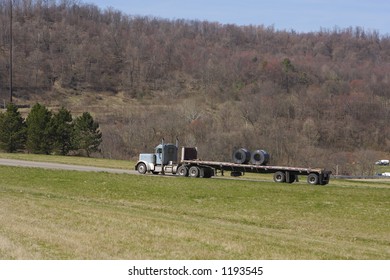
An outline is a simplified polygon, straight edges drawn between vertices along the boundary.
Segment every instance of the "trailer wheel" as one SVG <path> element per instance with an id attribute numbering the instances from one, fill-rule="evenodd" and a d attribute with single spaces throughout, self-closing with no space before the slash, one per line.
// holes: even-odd
<path id="1" fill-rule="evenodd" d="M 192 166 L 191 168 L 190 166 L 189 172 L 189 176 L 195 178 L 195 177 L 199 177 L 200 175 L 200 169 L 196 166 Z"/>
<path id="2" fill-rule="evenodd" d="M 276 171 L 278 172 L 275 172 L 273 177 L 274 181 L 275 182 L 279 183 L 283 183 L 286 182 L 286 177 L 285 173 L 281 171 Z"/>
<path id="3" fill-rule="evenodd" d="M 183 165 L 182 165 L 180 166 L 179 166 L 176 173 L 177 175 L 185 177 L 188 176 L 188 170 L 187 166 Z"/>
<path id="4" fill-rule="evenodd" d="M 318 185 L 319 183 L 319 177 L 318 175 L 314 173 L 310 173 L 307 178 L 307 182 L 312 185 Z"/>
<path id="5" fill-rule="evenodd" d="M 137 166 L 137 171 L 141 174 L 145 174 L 147 172 L 147 168 L 145 164 L 143 163 L 139 163 Z"/>

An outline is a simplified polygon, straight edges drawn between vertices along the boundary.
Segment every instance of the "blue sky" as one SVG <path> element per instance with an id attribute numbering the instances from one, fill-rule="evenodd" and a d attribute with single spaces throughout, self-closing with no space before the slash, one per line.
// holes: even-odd
<path id="1" fill-rule="evenodd" d="M 207 20 L 224 24 L 230 23 L 240 25 L 256 25 L 273 26 L 279 30 L 293 30 L 300 32 L 318 31 L 322 28 L 332 29 L 336 26 L 342 28 L 358 26 L 370 31 L 375 30 L 382 35 L 390 35 L 390 0 L 384 0 L 238 0 L 143 0 L 82 0 L 83 3 L 95 4 L 104 10 L 109 7 L 119 10 L 126 14 L 131 15 L 151 16 L 169 19 Z"/>

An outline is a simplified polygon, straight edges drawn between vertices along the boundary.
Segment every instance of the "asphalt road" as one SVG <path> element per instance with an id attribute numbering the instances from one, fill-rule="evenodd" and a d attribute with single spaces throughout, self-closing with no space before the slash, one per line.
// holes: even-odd
<path id="1" fill-rule="evenodd" d="M 32 168 L 39 168 L 57 170 L 68 170 L 90 172 L 104 172 L 120 174 L 126 174 L 139 175 L 138 171 L 134 170 L 119 169 L 109 168 L 105 168 L 89 166 L 74 165 L 57 163 L 45 162 L 28 161 L 20 160 L 8 159 L 4 159 L 0 158 L 0 165 L 7 166 L 25 167 Z M 215 178 L 233 180 L 240 180 L 260 182 L 266 182 L 266 180 L 261 180 L 246 178 L 242 178 L 226 176 L 215 176 L 210 179 Z M 163 176 L 171 178 L 176 178 L 179 176 L 174 176 L 169 174 L 167 175 L 158 175 Z M 148 172 L 146 176 L 149 176 Z M 157 176 L 155 175 L 149 175 L 152 176 Z"/>
<path id="2" fill-rule="evenodd" d="M 9 159 L 0 159 L 0 165 L 25 167 L 38 168 L 50 169 L 63 170 L 85 171 L 88 172 L 105 172 L 123 174 L 138 174 L 138 172 L 134 170 L 119 169 L 107 168 L 88 166 L 73 165 L 56 163 L 42 162 L 28 161 Z"/>
<path id="3" fill-rule="evenodd" d="M 4 159 L 0 158 L 0 165 L 7 166 L 25 167 L 34 168 L 39 168 L 59 170 L 71 170 L 75 171 L 96 172 L 104 172 L 120 174 L 130 174 L 135 175 L 133 174 L 139 175 L 138 171 L 134 170 L 119 169 L 109 168 L 105 168 L 89 166 L 74 165 L 57 163 L 45 162 L 28 161 L 20 160 L 8 159 Z M 250 179 L 246 178 L 241 178 L 226 176 L 215 176 L 211 178 L 214 178 L 240 180 L 255 181 L 257 182 L 265 180 Z M 167 175 L 159 175 L 163 176 L 175 178 L 177 176 Z"/>

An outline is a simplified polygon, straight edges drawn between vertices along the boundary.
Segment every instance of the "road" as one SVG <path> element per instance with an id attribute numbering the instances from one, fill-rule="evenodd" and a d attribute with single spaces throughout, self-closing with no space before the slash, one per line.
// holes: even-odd
<path id="1" fill-rule="evenodd" d="M 109 168 L 105 168 L 89 166 L 72 165 L 68 164 L 55 163 L 43 162 L 29 161 L 9 159 L 0 159 L 0 165 L 11 166 L 25 167 L 40 168 L 48 169 L 65 170 L 83 171 L 90 172 L 105 172 L 123 174 L 138 174 L 138 172 L 134 170 L 119 169 Z"/>
<path id="2" fill-rule="evenodd" d="M 87 166 L 64 164 L 58 163 L 30 161 L 9 159 L 4 159 L 0 158 L 0 165 L 7 166 L 25 167 L 34 168 L 39 168 L 59 170 L 71 170 L 75 171 L 96 172 L 104 172 L 120 174 L 124 174 L 139 175 L 138 171 L 134 170 L 119 169 L 109 168 L 104 168 L 91 166 Z M 241 178 L 226 176 L 215 176 L 211 178 L 227 179 L 240 180 L 263 182 L 264 180 L 253 179 L 249 178 Z M 167 175 L 163 175 L 167 177 L 175 178 L 177 176 Z"/>
<path id="3" fill-rule="evenodd" d="M 48 162 L 41 162 L 20 160 L 10 159 L 4 159 L 0 158 L 0 165 L 7 166 L 25 167 L 32 168 L 40 168 L 58 170 L 71 170 L 75 171 L 96 172 L 104 172 L 120 174 L 124 174 L 139 175 L 138 171 L 134 170 L 119 169 L 109 168 L 105 168 L 90 166 L 86 166 L 65 164 Z M 226 176 L 215 176 L 214 178 L 234 180 L 242 180 L 251 181 L 262 182 L 265 180 L 261 180 L 246 178 L 241 178 Z M 172 178 L 176 178 L 179 176 L 165 175 L 159 175 Z M 155 174 L 151 176 L 156 176 Z"/>

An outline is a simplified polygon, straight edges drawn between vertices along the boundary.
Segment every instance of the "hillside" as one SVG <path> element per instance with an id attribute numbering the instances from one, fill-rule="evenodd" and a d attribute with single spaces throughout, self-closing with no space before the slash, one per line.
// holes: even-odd
<path id="1" fill-rule="evenodd" d="M 213 22 L 179 20 L 171 21 L 157 18 L 132 16 L 113 10 L 100 10 L 94 5 L 80 4 L 76 1 L 61 1 L 60 5 L 52 1 L 36 1 L 22 0 L 15 4 L 13 14 L 13 73 L 14 101 L 19 105 L 31 105 L 39 101 L 52 108 L 65 105 L 75 115 L 87 111 L 92 112 L 100 123 L 103 134 L 102 155 L 109 158 L 135 158 L 140 151 L 149 151 L 164 137 L 169 140 L 179 137 L 181 145 L 197 145 L 202 158 L 223 160 L 229 160 L 234 146 L 241 146 L 250 149 L 263 148 L 272 155 L 272 163 L 327 167 L 345 174 L 367 174 L 375 172 L 372 163 L 381 157 L 390 157 L 390 38 L 359 27 L 327 30 L 303 34 L 292 31 L 276 31 L 272 27 L 224 25 Z M 0 1 L 0 99 L 5 102 L 9 99 L 9 1 Z"/>

